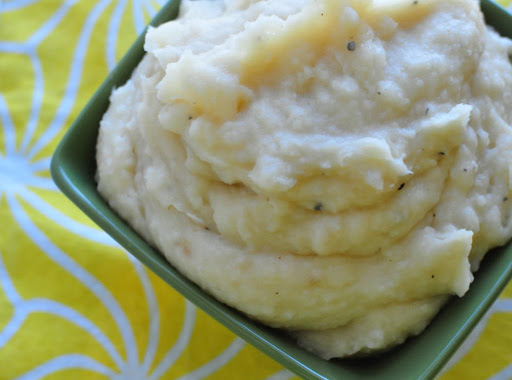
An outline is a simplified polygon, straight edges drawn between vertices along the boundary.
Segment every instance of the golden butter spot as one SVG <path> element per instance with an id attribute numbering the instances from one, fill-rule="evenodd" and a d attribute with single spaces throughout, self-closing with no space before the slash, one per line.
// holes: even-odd
<path id="1" fill-rule="evenodd" d="M 310 277 L 307 282 L 307 286 L 310 287 L 314 287 L 318 285 L 320 281 L 321 280 L 315 277 Z"/>
<path id="2" fill-rule="evenodd" d="M 186 255 L 187 256 L 191 256 L 191 251 L 189 247 L 188 242 L 185 240 L 180 240 L 177 244 L 177 246 L 181 248 L 182 253 Z"/>

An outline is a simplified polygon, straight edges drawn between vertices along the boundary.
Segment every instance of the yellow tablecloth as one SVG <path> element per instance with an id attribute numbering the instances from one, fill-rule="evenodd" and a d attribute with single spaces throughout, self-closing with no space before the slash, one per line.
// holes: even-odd
<path id="1" fill-rule="evenodd" d="M 70 123 L 160 5 L 159 0 L 4 0 L 0 6 L 0 379 L 106 379 L 291 379 L 293 375 L 254 348 L 248 345 L 189 303 L 162 281 L 135 261 L 94 225 L 55 188 L 49 174 L 50 157 Z M 512 377 L 512 284 L 507 289 L 451 362 L 442 379 L 506 379 Z"/>

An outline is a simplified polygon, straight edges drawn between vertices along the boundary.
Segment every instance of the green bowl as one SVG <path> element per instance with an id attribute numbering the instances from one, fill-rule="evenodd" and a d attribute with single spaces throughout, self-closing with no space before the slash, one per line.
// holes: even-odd
<path id="1" fill-rule="evenodd" d="M 372 358 L 325 361 L 301 349 L 282 331 L 266 327 L 248 318 L 237 311 L 219 302 L 182 275 L 157 251 L 150 246 L 108 206 L 96 189 L 95 174 L 95 148 L 100 120 L 107 109 L 112 88 L 120 86 L 127 81 L 132 72 L 143 56 L 144 32 L 97 91 L 72 125 L 56 150 L 51 163 L 51 173 L 56 184 L 76 205 L 134 256 L 180 293 L 239 336 L 300 376 L 307 379 L 426 379 L 434 377 L 468 335 L 501 292 L 512 275 L 512 245 L 493 250 L 486 256 L 468 293 L 462 298 L 454 298 L 449 302 L 421 335 L 407 340 L 404 344 L 388 352 Z M 482 0 L 481 5 L 488 24 L 494 26 L 501 34 L 512 38 L 512 15 L 496 4 L 488 0 Z M 175 18 L 179 7 L 179 0 L 170 0 L 150 23 L 154 26 Z"/>

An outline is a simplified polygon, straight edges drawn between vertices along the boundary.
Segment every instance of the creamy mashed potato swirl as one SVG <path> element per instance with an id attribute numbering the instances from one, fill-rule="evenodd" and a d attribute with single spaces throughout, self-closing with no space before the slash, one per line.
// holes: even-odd
<path id="1" fill-rule="evenodd" d="M 512 234 L 512 66 L 509 59 L 512 43 L 485 26 L 477 1 L 469 0 L 367 1 L 363 0 L 184 0 L 178 19 L 147 31 L 145 47 L 147 53 L 129 81 L 112 94 L 110 107 L 102 120 L 97 149 L 98 189 L 112 207 L 184 274 L 220 300 L 269 325 L 289 330 L 303 346 L 328 359 L 389 348 L 422 331 L 450 295 L 464 296 L 482 257 L 490 248 L 504 243 Z"/>

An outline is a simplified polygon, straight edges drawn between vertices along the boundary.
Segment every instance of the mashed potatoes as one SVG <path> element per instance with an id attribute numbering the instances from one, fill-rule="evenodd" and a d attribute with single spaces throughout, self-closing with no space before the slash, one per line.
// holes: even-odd
<path id="1" fill-rule="evenodd" d="M 421 332 L 450 295 L 464 296 L 485 252 L 512 236 L 512 66 L 509 59 L 512 43 L 485 26 L 477 1 L 469 0 L 366 1 L 362 0 L 184 0 L 179 19 L 148 31 L 145 46 L 147 53 L 128 83 L 112 93 L 111 105 L 102 122 L 97 149 L 99 192 L 145 239 L 159 248 L 176 268 L 220 300 L 269 325 L 291 331 L 301 345 L 327 359 L 385 349 Z"/>

